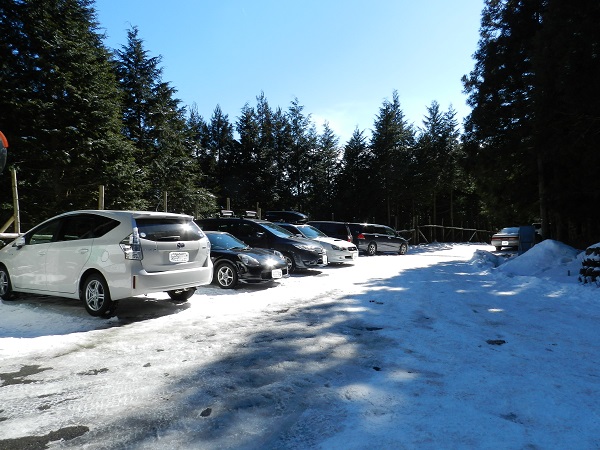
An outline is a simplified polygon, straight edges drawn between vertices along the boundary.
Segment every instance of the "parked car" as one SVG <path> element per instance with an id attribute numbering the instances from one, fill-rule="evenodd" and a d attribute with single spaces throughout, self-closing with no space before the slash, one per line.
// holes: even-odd
<path id="1" fill-rule="evenodd" d="M 290 232 L 271 222 L 259 219 L 231 217 L 221 217 L 219 218 L 197 219 L 197 223 L 203 230 L 212 231 L 223 231 L 229 233 L 252 247 L 276 250 L 282 253 L 288 264 L 288 270 L 290 274 L 297 270 L 316 268 L 327 265 L 327 254 L 321 245 L 313 241 L 295 236 Z"/>
<path id="2" fill-rule="evenodd" d="M 352 234 L 347 222 L 343 222 L 331 221 L 309 221 L 306 223 L 318 229 L 324 233 L 328 236 L 336 238 L 350 242 L 353 242 Z"/>
<path id="3" fill-rule="evenodd" d="M 205 231 L 211 245 L 211 258 L 213 262 L 214 270 L 213 282 L 217 283 L 221 288 L 226 289 L 234 288 L 240 283 L 269 283 L 281 278 L 289 276 L 287 263 L 280 251 L 257 248 L 252 248 L 229 233 L 214 231 Z"/>
<path id="4" fill-rule="evenodd" d="M 5 300 L 11 299 L 15 293 L 30 293 L 81 299 L 90 315 L 97 316 L 112 316 L 120 299 L 164 291 L 174 300 L 185 301 L 192 296 L 197 286 L 212 283 L 213 270 L 208 239 L 189 215 L 152 212 L 89 210 L 65 213 L 41 223 L 0 250 L 0 297 Z"/>
<path id="5" fill-rule="evenodd" d="M 327 236 L 327 235 L 318 229 L 308 224 L 297 224 L 279 223 L 280 226 L 297 235 L 314 240 L 320 243 L 326 251 L 329 264 L 354 263 L 358 256 L 358 249 L 354 244 L 347 241 Z"/>
<path id="6" fill-rule="evenodd" d="M 502 248 L 507 247 L 515 249 L 518 249 L 519 245 L 519 227 L 505 227 L 500 230 L 492 236 L 491 241 L 491 245 L 495 247 L 496 251 L 500 251 Z"/>
<path id="7" fill-rule="evenodd" d="M 367 223 L 349 223 L 349 227 L 352 233 L 354 241 L 359 250 L 370 256 L 372 256 L 379 252 L 391 252 L 398 253 L 403 255 L 407 253 L 408 249 L 408 241 L 397 233 L 393 228 L 384 225 Z"/>
<path id="8" fill-rule="evenodd" d="M 299 223 L 304 223 L 308 221 L 308 216 L 302 213 L 295 211 L 267 211 L 265 214 L 265 220 L 273 222 Z"/>

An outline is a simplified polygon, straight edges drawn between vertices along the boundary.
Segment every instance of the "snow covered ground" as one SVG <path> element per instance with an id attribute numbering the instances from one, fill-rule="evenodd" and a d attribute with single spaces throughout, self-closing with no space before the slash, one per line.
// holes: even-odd
<path id="1" fill-rule="evenodd" d="M 164 295 L 122 301 L 115 317 L 107 321 L 89 316 L 75 300 L 29 296 L 13 302 L 0 302 L 0 449 L 42 448 L 113 449 L 526 449 L 600 449 L 600 288 L 576 281 L 583 253 L 548 239 L 521 256 L 495 253 L 490 245 L 440 244 L 412 247 L 408 255 L 361 256 L 354 266 L 332 267 L 290 277 L 270 287 L 248 286 L 229 292 L 213 286 L 200 288 L 187 304 L 174 304 Z"/>

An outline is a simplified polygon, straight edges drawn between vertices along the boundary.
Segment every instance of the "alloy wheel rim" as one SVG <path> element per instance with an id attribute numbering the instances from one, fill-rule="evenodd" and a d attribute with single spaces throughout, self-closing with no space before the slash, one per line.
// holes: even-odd
<path id="1" fill-rule="evenodd" d="M 97 311 L 101 308 L 104 302 L 104 295 L 101 283 L 98 281 L 94 281 L 89 283 L 86 289 L 86 302 L 91 310 Z"/>
<path id="2" fill-rule="evenodd" d="M 8 278 L 5 272 L 3 271 L 1 272 L 0 273 L 0 295 L 4 295 L 6 292 L 8 288 Z"/>
<path id="3" fill-rule="evenodd" d="M 228 267 L 224 267 L 218 270 L 218 280 L 221 285 L 225 286 L 229 286 L 232 284 L 233 278 L 233 274 L 230 268 Z"/>

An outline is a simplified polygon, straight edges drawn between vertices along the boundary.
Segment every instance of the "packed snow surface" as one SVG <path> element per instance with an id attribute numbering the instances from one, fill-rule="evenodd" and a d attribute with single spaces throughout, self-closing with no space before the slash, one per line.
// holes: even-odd
<path id="1" fill-rule="evenodd" d="M 548 239 L 519 256 L 484 244 L 435 244 L 411 247 L 407 255 L 360 256 L 354 265 L 328 267 L 290 276 L 269 286 L 246 286 L 226 291 L 214 286 L 200 287 L 187 304 L 171 303 L 166 294 L 122 300 L 116 316 L 108 320 L 88 316 L 79 301 L 30 295 L 0 305 L 0 449 L 38 448 L 117 449 L 475 449 L 600 449 L 600 289 L 594 284 L 581 285 L 577 279 L 583 253 Z"/>

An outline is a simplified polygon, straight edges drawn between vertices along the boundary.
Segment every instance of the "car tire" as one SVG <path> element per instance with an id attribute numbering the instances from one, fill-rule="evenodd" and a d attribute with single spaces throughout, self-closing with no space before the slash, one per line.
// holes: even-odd
<path id="1" fill-rule="evenodd" d="M 167 293 L 171 299 L 175 302 L 186 302 L 195 292 L 195 288 L 186 288 L 188 289 L 183 289 L 167 291 Z"/>
<path id="2" fill-rule="evenodd" d="M 0 265 L 0 298 L 7 301 L 15 299 L 16 295 L 12 289 L 12 285 L 10 280 L 10 276 L 5 266 Z"/>
<path id="3" fill-rule="evenodd" d="M 368 256 L 372 256 L 376 255 L 377 251 L 377 246 L 375 242 L 370 242 L 368 245 L 367 250 L 366 252 Z"/>
<path id="4" fill-rule="evenodd" d="M 231 263 L 227 262 L 223 262 L 218 264 L 215 269 L 215 274 L 214 278 L 217 284 L 223 289 L 232 289 L 237 285 L 238 281 L 237 269 Z"/>
<path id="5" fill-rule="evenodd" d="M 407 252 L 408 248 L 407 244 L 401 244 L 399 252 L 400 255 L 405 255 Z"/>
<path id="6" fill-rule="evenodd" d="M 88 313 L 93 316 L 100 317 L 111 317 L 116 309 L 118 302 L 111 300 L 110 292 L 107 284 L 104 278 L 99 274 L 93 274 L 88 276 L 83 285 L 80 293 L 80 297 Z"/>
<path id="7" fill-rule="evenodd" d="M 292 274 L 296 269 L 296 264 L 294 259 L 293 256 L 284 253 L 283 255 L 288 267 L 288 274 Z"/>

